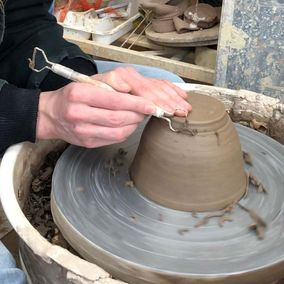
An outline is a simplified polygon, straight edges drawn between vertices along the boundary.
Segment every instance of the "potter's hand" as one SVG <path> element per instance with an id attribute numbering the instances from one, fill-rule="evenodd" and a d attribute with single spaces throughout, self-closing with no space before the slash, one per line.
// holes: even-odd
<path id="1" fill-rule="evenodd" d="M 41 93 L 40 97 L 37 126 L 37 138 L 42 139 L 61 139 L 73 144 L 88 147 L 97 147 L 122 142 L 135 130 L 139 122 L 143 120 L 145 115 L 149 115 L 155 112 L 155 104 L 151 101 L 145 98 L 119 92 L 99 88 L 89 84 L 81 83 L 72 83 L 58 90 Z"/>
<path id="2" fill-rule="evenodd" d="M 191 106 L 184 100 L 187 98 L 187 94 L 182 90 L 178 87 L 168 81 L 149 78 L 147 78 L 139 74 L 136 70 L 131 67 L 121 67 L 107 73 L 94 75 L 93 77 L 98 80 L 102 81 L 113 87 L 117 91 L 143 97 L 151 101 L 163 109 L 171 113 L 181 116 L 185 116 L 191 110 Z"/>

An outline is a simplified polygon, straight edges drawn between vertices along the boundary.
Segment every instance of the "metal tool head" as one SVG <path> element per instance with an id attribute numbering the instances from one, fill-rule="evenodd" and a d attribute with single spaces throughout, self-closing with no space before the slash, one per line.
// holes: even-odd
<path id="1" fill-rule="evenodd" d="M 174 132 L 177 132 L 177 130 L 176 130 L 172 127 L 172 123 L 170 118 L 168 118 L 174 116 L 174 114 L 166 111 L 166 110 L 163 109 L 157 106 L 156 109 L 156 111 L 154 115 L 156 117 L 167 121 L 169 125 L 170 130 Z"/>
<path id="2" fill-rule="evenodd" d="M 170 130 L 174 132 L 179 132 L 179 130 L 173 128 L 172 124 L 171 117 L 173 117 L 175 112 L 173 113 L 171 113 L 159 107 L 156 107 L 156 111 L 154 115 L 156 117 L 167 121 L 169 126 Z M 181 111 L 185 113 L 185 116 L 186 118 L 188 113 L 185 110 L 181 109 L 177 109 L 174 111 Z"/>
<path id="3" fill-rule="evenodd" d="M 76 72 L 72 72 L 73 70 L 69 69 L 68 71 L 67 69 L 67 77 L 66 74 L 66 67 L 62 66 L 63 70 L 64 71 L 60 70 L 61 72 L 57 72 L 60 71 L 57 69 L 57 71 L 55 71 L 53 67 L 56 65 L 57 67 L 61 66 L 50 61 L 49 61 L 45 53 L 41 48 L 37 47 L 35 47 L 33 52 L 32 59 L 28 58 L 29 64 L 29 68 L 36 72 L 40 72 L 47 69 L 52 71 L 59 75 L 64 77 L 68 79 L 70 79 L 70 70 L 73 77 Z M 174 113 L 167 112 L 167 111 L 157 106 L 156 109 L 155 113 L 153 114 L 155 117 L 163 119 L 167 121 L 169 125 L 170 130 L 176 132 L 178 132 L 172 126 L 172 125 L 170 118 L 168 118 L 174 116 Z M 40 64 L 37 63 L 40 62 Z M 82 78 L 81 75 L 80 78 Z"/>
<path id="4" fill-rule="evenodd" d="M 35 47 L 33 52 L 32 59 L 28 58 L 29 64 L 29 68 L 36 72 L 40 72 L 46 69 L 51 70 L 51 67 L 53 63 L 49 61 L 44 51 L 38 47 Z M 41 67 L 37 66 L 37 62 L 41 61 L 43 65 Z M 41 60 L 38 59 L 41 58 Z"/>

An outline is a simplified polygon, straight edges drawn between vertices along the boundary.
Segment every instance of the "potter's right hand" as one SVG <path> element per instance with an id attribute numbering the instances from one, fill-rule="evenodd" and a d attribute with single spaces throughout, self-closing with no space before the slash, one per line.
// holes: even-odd
<path id="1" fill-rule="evenodd" d="M 134 96 L 129 94 L 98 88 L 89 84 L 79 83 L 70 83 L 70 84 L 56 91 L 42 92 L 40 96 L 37 126 L 37 139 L 62 139 L 72 144 L 90 148 L 122 142 L 136 129 L 139 123 L 144 119 L 144 115 L 149 115 L 155 112 L 155 107 L 154 103 L 142 97 Z"/>

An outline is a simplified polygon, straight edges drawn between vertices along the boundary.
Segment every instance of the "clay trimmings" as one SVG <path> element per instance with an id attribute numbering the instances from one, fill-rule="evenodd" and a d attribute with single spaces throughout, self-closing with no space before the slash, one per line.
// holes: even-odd
<path id="1" fill-rule="evenodd" d="M 218 17 L 215 8 L 208 4 L 199 3 L 189 6 L 190 1 L 186 0 L 156 1 L 144 0 L 140 2 L 144 8 L 152 11 L 153 16 L 152 21 L 152 25 L 155 32 L 162 33 L 177 31 L 179 33 L 209 28 L 215 25 L 218 21 Z"/>
<path id="2" fill-rule="evenodd" d="M 244 163 L 238 135 L 222 103 L 211 97 L 194 93 L 189 95 L 188 101 L 192 104 L 193 110 L 189 116 L 185 125 L 184 118 L 174 118 L 172 121 L 174 129 L 184 129 L 177 133 L 170 130 L 167 122 L 153 117 L 145 128 L 135 157 L 130 169 L 131 178 L 137 188 L 143 195 L 160 204 L 170 208 L 187 211 L 209 211 L 222 209 L 239 199 L 245 193 L 247 185 L 247 178 L 244 168 Z M 186 126 L 192 132 L 184 131 Z"/>

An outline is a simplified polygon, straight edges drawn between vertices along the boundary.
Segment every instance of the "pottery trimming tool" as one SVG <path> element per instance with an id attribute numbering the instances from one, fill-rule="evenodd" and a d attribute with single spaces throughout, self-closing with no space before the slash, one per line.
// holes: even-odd
<path id="1" fill-rule="evenodd" d="M 38 73 L 44 70 L 48 69 L 56 74 L 72 81 L 91 84 L 97 87 L 115 91 L 111 86 L 103 82 L 99 81 L 84 74 L 77 72 L 72 69 L 67 67 L 60 64 L 49 61 L 44 51 L 40 47 L 35 47 L 33 52 L 32 59 L 28 58 L 29 64 L 29 68 Z M 160 107 L 156 106 L 155 112 L 152 116 L 166 120 L 168 122 L 170 130 L 176 132 L 172 125 L 171 121 L 169 117 L 173 116 L 173 113 L 170 113 Z M 36 62 L 37 54 L 40 53 L 44 60 L 43 64 L 45 64 L 40 68 L 38 68 Z"/>

